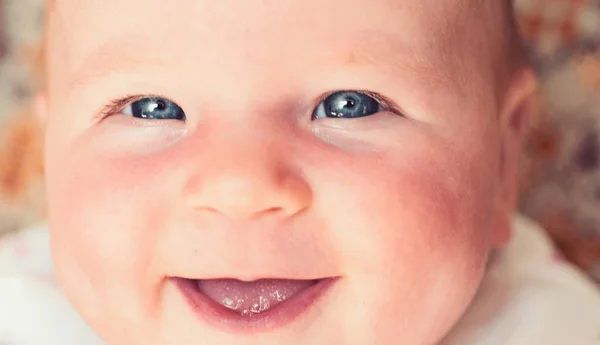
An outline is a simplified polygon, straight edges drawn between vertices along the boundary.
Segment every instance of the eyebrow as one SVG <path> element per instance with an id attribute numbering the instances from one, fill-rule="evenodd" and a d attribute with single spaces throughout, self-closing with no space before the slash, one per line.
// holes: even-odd
<path id="1" fill-rule="evenodd" d="M 392 74 L 402 71 L 399 75 L 408 71 L 421 77 L 424 84 L 434 88 L 454 86 L 455 82 L 449 72 L 447 64 L 439 62 L 428 53 L 419 52 L 413 47 L 399 42 L 394 33 L 364 33 L 355 37 L 357 44 L 343 50 L 339 55 L 329 54 L 318 64 L 322 66 L 333 65 L 352 68 L 364 66 L 377 68 Z M 90 53 L 86 55 L 80 64 L 69 72 L 68 91 L 76 88 L 124 71 L 130 72 L 138 70 L 157 69 L 166 70 L 174 64 L 174 59 L 154 54 L 143 55 L 139 53 L 145 45 L 151 43 L 134 36 L 129 36 L 116 39 L 110 39 L 101 44 Z"/>
<path id="2" fill-rule="evenodd" d="M 164 68 L 172 63 L 171 59 L 162 58 L 153 54 L 149 55 L 141 55 L 139 52 L 142 45 L 133 37 L 128 37 L 115 40 L 110 40 L 100 45 L 85 57 L 81 63 L 74 70 L 69 72 L 71 76 L 68 80 L 68 88 L 71 89 L 81 85 L 92 83 L 95 80 L 124 71 L 131 71 L 139 69 L 146 69 L 150 67 L 159 68 Z"/>
<path id="3" fill-rule="evenodd" d="M 391 73 L 399 72 L 398 75 L 406 74 L 407 71 L 420 77 L 424 83 L 434 87 L 456 87 L 456 81 L 452 74 L 452 65 L 451 60 L 453 53 L 447 49 L 432 49 L 429 47 L 417 47 L 401 43 L 395 38 L 397 33 L 381 33 L 377 35 L 371 34 L 363 38 L 366 44 L 359 44 L 360 48 L 351 50 L 347 53 L 342 61 L 347 64 L 352 64 L 374 66 L 383 66 Z M 435 37 L 431 42 L 436 48 L 443 47 Z M 378 47 L 373 51 L 369 47 Z"/>

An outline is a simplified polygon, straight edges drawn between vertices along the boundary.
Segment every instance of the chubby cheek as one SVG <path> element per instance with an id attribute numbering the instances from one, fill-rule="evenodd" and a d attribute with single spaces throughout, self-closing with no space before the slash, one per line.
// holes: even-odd
<path id="1" fill-rule="evenodd" d="M 373 160 L 365 159 L 354 163 L 350 169 L 343 169 L 350 178 L 345 187 L 329 192 L 333 199 L 343 200 L 344 207 L 330 209 L 330 216 L 344 249 L 348 272 L 348 296 L 360 296 L 359 301 L 349 298 L 346 305 L 353 311 L 347 315 L 363 315 L 363 317 L 349 317 L 348 323 L 357 322 L 355 326 L 373 332 L 364 339 L 381 339 L 402 333 L 408 343 L 420 343 L 420 339 L 438 340 L 460 316 L 470 302 L 482 276 L 488 249 L 489 220 L 493 210 L 493 176 L 489 167 L 494 166 L 493 157 L 478 157 L 478 154 L 466 155 L 446 147 L 437 149 L 431 142 L 423 143 L 422 149 L 417 141 L 411 149 L 382 155 Z M 365 320 L 370 320 L 371 324 L 364 326 Z"/>
<path id="2" fill-rule="evenodd" d="M 108 158 L 98 154 L 96 149 L 83 144 L 74 148 L 55 162 L 55 170 L 48 173 L 50 226 L 52 233 L 52 247 L 58 278 L 67 294 L 77 308 L 95 325 L 124 325 L 128 323 L 102 319 L 105 315 L 137 321 L 141 314 L 150 315 L 158 311 L 157 284 L 161 279 L 157 272 L 153 255 L 157 230 L 161 228 L 168 202 L 158 186 L 164 185 L 157 181 L 160 169 L 152 169 L 143 158 Z M 113 330 L 109 333 L 128 334 L 123 330 Z"/>

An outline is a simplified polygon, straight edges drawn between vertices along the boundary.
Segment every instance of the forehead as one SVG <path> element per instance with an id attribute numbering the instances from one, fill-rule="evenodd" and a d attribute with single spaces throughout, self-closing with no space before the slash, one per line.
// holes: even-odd
<path id="1" fill-rule="evenodd" d="M 152 26 L 164 27 L 175 21 L 182 27 L 193 28 L 215 24 L 226 24 L 230 27 L 237 28 L 251 24 L 256 25 L 261 22 L 259 29 L 284 24 L 320 24 L 315 29 L 322 28 L 324 24 L 353 28 L 362 24 L 369 24 L 375 27 L 390 26 L 401 28 L 424 20 L 433 28 L 447 26 L 449 20 L 478 7 L 479 0 L 290 0 L 286 1 L 268 0 L 249 2 L 241 2 L 234 0 L 209 1 L 205 0 L 179 0 L 175 1 L 155 0 L 56 0 L 49 3 L 53 12 L 60 13 L 63 19 L 72 23 L 83 22 L 90 24 L 102 23 L 105 30 L 129 23 L 145 23 L 141 30 L 150 29 L 148 20 L 161 18 L 161 22 L 153 22 Z M 129 17 L 126 23 L 120 23 L 116 20 Z M 109 18 L 114 20 L 106 22 Z"/>
<path id="2" fill-rule="evenodd" d="M 57 0 L 53 6 L 50 24 L 50 46 L 59 45 L 59 50 L 52 52 L 65 68 L 64 73 L 72 75 L 96 69 L 101 65 L 106 69 L 113 69 L 113 65 L 138 65 L 147 61 L 176 63 L 180 66 L 193 65 L 230 64 L 232 69 L 245 67 L 233 65 L 251 62 L 255 65 L 261 62 L 268 66 L 284 62 L 290 64 L 302 64 L 309 69 L 311 64 L 343 63 L 372 64 L 423 68 L 430 67 L 438 73 L 456 71 L 465 58 L 458 55 L 466 41 L 466 19 L 472 16 L 479 2 L 474 0 L 270 0 L 253 1 L 223 0 L 218 1 L 188 0 L 167 1 L 163 0 Z"/>

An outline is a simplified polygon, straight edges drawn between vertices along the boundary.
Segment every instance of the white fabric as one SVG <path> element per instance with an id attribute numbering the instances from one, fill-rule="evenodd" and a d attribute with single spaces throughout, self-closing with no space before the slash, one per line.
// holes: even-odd
<path id="1" fill-rule="evenodd" d="M 549 239 L 538 225 L 521 216 L 516 217 L 511 244 L 505 249 L 494 256 L 479 292 L 470 309 L 456 328 L 455 332 L 449 336 L 444 345 L 599 345 L 600 341 L 600 290 L 582 273 L 563 260 L 553 247 Z"/>
<path id="2" fill-rule="evenodd" d="M 559 257 L 546 237 L 536 224 L 522 217 L 516 216 L 513 239 L 508 247 L 494 255 L 480 290 L 470 310 L 442 345 L 600 345 L 600 290 L 581 273 Z M 26 230 L 0 241 L 0 345 L 101 345 L 102 343 L 72 309 L 53 281 L 48 234 L 44 226 Z"/>

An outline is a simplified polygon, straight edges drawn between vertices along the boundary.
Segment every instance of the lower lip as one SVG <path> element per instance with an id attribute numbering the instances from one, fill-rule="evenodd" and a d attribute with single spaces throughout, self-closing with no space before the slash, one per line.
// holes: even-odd
<path id="1" fill-rule="evenodd" d="M 176 285 L 185 297 L 198 316 L 207 323 L 232 333 L 257 332 L 262 332 L 281 328 L 291 323 L 307 312 L 315 305 L 323 300 L 338 280 L 337 278 L 330 278 L 319 280 L 313 285 L 284 302 L 262 313 L 251 316 L 242 316 L 216 303 L 199 290 L 196 281 L 187 279 L 177 278 L 172 278 Z"/>

